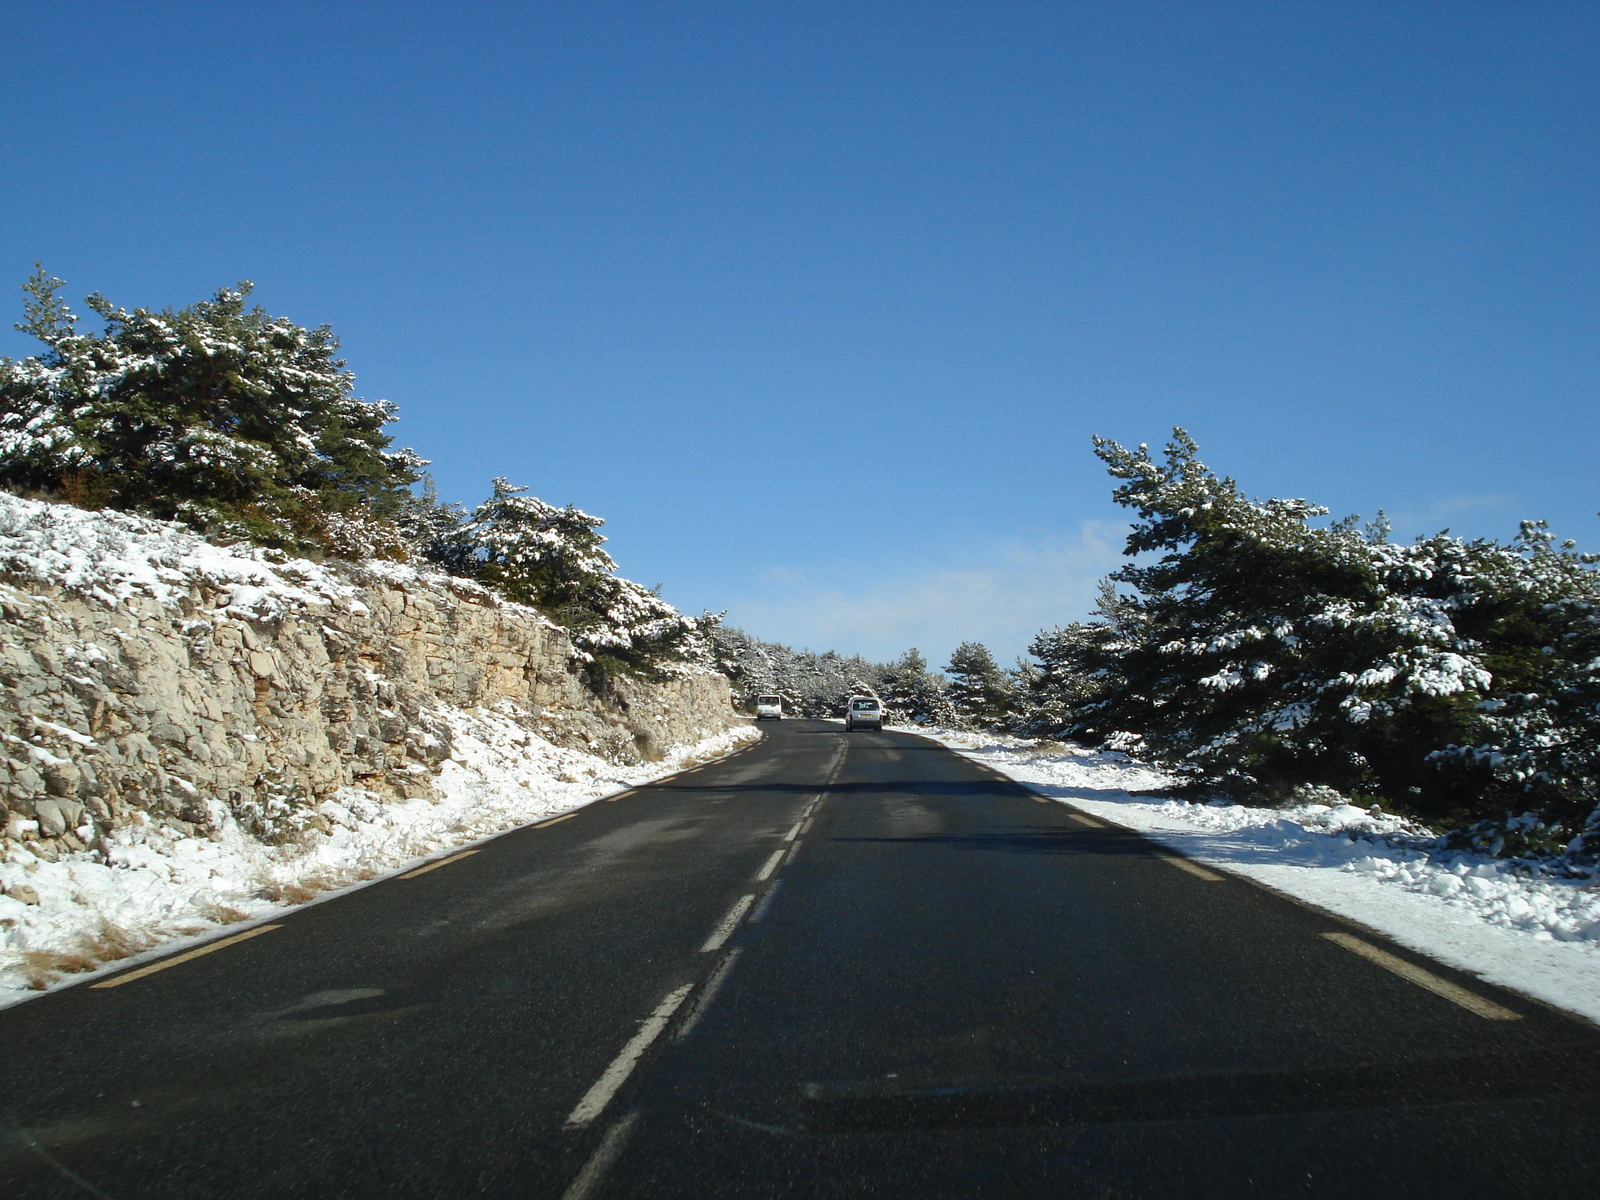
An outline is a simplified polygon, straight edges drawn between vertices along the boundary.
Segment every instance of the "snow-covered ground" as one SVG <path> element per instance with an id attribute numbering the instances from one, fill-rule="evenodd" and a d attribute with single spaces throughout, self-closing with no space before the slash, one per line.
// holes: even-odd
<path id="1" fill-rule="evenodd" d="M 0 895 L 0 1007 L 85 978 L 91 973 L 212 937 L 224 927 L 263 920 L 287 908 L 415 865 L 420 861 L 738 750 L 762 737 L 746 725 L 670 751 L 663 761 L 623 767 L 589 754 L 555 746 L 524 729 L 503 711 L 437 712 L 452 728 L 454 753 L 435 781 L 440 800 L 385 801 L 348 787 L 320 808 L 331 830 L 309 832 L 295 843 L 268 847 L 239 830 L 223 805 L 213 805 L 221 828 L 216 838 L 182 837 L 157 822 L 120 828 L 108 836 L 113 858 L 107 865 L 88 852 L 49 863 L 21 849 L 0 865 L 0 885 L 13 893 L 31 887 L 36 904 Z"/>
<path id="2" fill-rule="evenodd" d="M 1431 847 L 1404 820 L 1341 804 L 1308 803 L 1281 809 L 1204 805 L 1129 794 L 1168 786 L 1174 781 L 1157 770 L 1119 754 L 1032 743 L 1015 738 L 915 729 L 1039 792 L 1146 835 L 1191 858 L 1249 878 L 1360 923 L 1434 959 L 1600 1022 L 1600 882 L 1529 876 L 1503 860 Z"/>

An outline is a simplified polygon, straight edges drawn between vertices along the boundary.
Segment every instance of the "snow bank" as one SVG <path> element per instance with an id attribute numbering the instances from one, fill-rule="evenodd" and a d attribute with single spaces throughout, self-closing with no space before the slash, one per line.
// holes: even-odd
<path id="1" fill-rule="evenodd" d="M 601 757 L 552 744 L 519 725 L 516 712 L 484 710 L 478 712 L 442 711 L 435 715 L 451 727 L 453 750 L 434 781 L 438 799 L 392 800 L 352 788 L 342 789 L 318 808 L 330 829 L 309 831 L 295 843 L 271 847 L 246 834 L 223 810 L 212 837 L 183 837 L 169 825 L 146 818 L 106 834 L 109 855 L 82 853 L 47 861 L 24 850 L 11 852 L 0 866 L 0 886 L 14 894 L 25 889 L 33 904 L 0 894 L 0 1007 L 79 980 L 109 963 L 120 969 L 132 957 L 169 953 L 178 943 L 204 940 L 224 926 L 267 919 L 293 905 L 415 865 L 422 860 L 739 750 L 762 737 L 753 727 L 741 726 L 672 750 L 659 762 L 620 766 Z"/>
<path id="2" fill-rule="evenodd" d="M 1177 781 L 1126 756 L 1004 737 L 920 729 L 915 730 L 1048 796 L 1151 837 L 1190 858 L 1242 875 L 1379 931 L 1406 946 L 1485 979 L 1600 1021 L 1600 891 L 1595 882 L 1530 876 L 1517 865 L 1466 852 L 1437 850 L 1425 832 L 1401 819 L 1343 804 L 1307 803 L 1280 809 L 1196 804 L 1130 794 L 1167 787 Z"/>

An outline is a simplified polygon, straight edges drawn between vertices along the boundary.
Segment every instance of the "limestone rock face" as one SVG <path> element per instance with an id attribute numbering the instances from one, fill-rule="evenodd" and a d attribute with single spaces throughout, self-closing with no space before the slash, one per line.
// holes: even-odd
<path id="1" fill-rule="evenodd" d="M 107 830 L 131 819 L 153 819 L 202 837 L 229 813 L 256 837 L 273 842 L 325 823 L 315 806 L 346 785 L 393 798 L 434 798 L 433 777 L 453 750 L 441 710 L 497 707 L 549 741 L 626 763 L 659 757 L 661 747 L 705 737 L 736 725 L 725 678 L 695 670 L 657 683 L 621 678 L 600 695 L 585 684 L 563 629 L 469 581 L 379 565 L 322 564 L 318 570 L 341 585 L 293 606 L 248 604 L 237 589 L 202 577 L 167 583 L 163 597 L 96 594 L 14 574 L 0 579 L 0 821 L 6 840 L 21 842 L 45 858 L 94 846 Z"/>

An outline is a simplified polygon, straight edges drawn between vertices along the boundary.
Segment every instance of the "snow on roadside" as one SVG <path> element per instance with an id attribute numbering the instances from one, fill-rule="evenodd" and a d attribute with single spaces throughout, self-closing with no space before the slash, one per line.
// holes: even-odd
<path id="1" fill-rule="evenodd" d="M 659 762 L 620 766 L 586 753 L 555 746 L 523 728 L 508 709 L 435 712 L 452 727 L 454 751 L 434 782 L 441 799 L 387 800 L 347 787 L 319 808 L 331 827 L 282 846 L 267 846 L 241 831 L 221 803 L 212 806 L 221 826 L 215 838 L 176 836 L 171 827 L 151 822 L 119 828 L 108 836 L 111 863 L 98 862 L 91 851 L 47 862 L 22 849 L 0 864 L 0 885 L 14 893 L 31 887 L 36 905 L 0 894 L 0 1007 L 82 980 L 87 973 L 170 952 L 179 943 L 204 941 L 226 926 L 265 919 L 291 906 L 413 866 L 422 860 L 739 750 L 763 736 L 747 725 L 672 750 Z"/>
<path id="2" fill-rule="evenodd" d="M 1430 847 L 1406 821 L 1348 805 L 1309 803 L 1278 809 L 1205 805 L 1129 794 L 1169 786 L 1174 780 L 1155 769 L 1121 755 L 991 735 L 920 729 L 915 730 L 1044 794 L 1146 835 L 1191 858 L 1252 879 L 1360 923 L 1437 960 L 1600 1022 L 1600 882 L 1530 877 L 1503 860 Z"/>

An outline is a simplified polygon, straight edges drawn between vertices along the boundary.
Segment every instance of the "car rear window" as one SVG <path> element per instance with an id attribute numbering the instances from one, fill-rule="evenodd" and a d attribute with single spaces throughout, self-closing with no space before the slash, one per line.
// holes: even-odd
<path id="1" fill-rule="evenodd" d="M 852 702 L 851 706 L 853 711 L 873 711 L 877 710 L 879 706 L 877 701 L 869 699 L 860 699 Z"/>
<path id="2" fill-rule="evenodd" d="M 760 696 L 756 698 L 758 704 L 772 706 L 781 704 L 781 698 L 777 696 Z"/>

